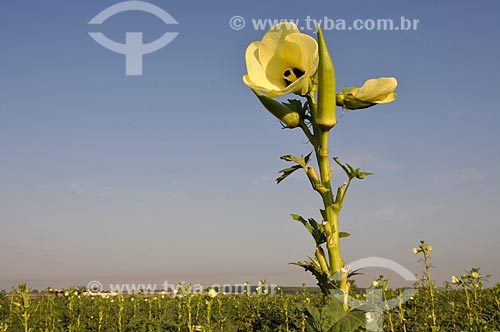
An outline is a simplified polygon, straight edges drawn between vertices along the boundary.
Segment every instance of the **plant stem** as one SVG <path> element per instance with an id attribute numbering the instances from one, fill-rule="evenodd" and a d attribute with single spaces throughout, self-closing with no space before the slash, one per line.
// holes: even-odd
<path id="1" fill-rule="evenodd" d="M 339 272 L 344 265 L 344 263 L 341 257 L 339 236 L 338 219 L 340 210 L 340 206 L 335 204 L 332 188 L 331 181 L 332 176 L 329 158 L 329 130 L 324 130 L 318 126 L 313 126 L 314 134 L 311 136 L 303 129 L 314 148 L 317 161 L 320 173 L 320 178 L 322 186 L 326 189 L 321 195 L 325 212 L 325 221 L 323 224 L 327 239 L 327 245 L 330 269 L 332 275 Z M 317 105 L 315 99 L 314 94 L 307 96 L 310 112 L 314 124 L 315 122 L 316 109 Z M 345 280 L 342 280 L 340 284 L 345 285 Z M 347 279 L 343 275 L 342 279 Z"/>
<path id="2" fill-rule="evenodd" d="M 333 274 L 340 271 L 343 266 L 340 250 L 338 222 L 339 209 L 334 206 L 334 201 L 331 183 L 331 168 L 329 158 L 328 141 L 329 135 L 329 131 L 320 131 L 319 143 L 316 147 L 316 156 L 320 172 L 321 184 L 328 190 L 322 194 L 322 198 L 325 210 L 326 218 L 326 223 L 325 228 L 327 235 L 327 245 L 330 262 L 331 273 Z"/>
<path id="3" fill-rule="evenodd" d="M 435 311 L 435 302 L 434 289 L 434 285 L 431 279 L 430 269 L 431 265 L 429 261 L 429 258 L 428 247 L 423 244 L 421 246 L 423 253 L 424 257 L 425 271 L 425 278 L 428 286 L 431 302 L 431 312 L 433 327 L 436 328 L 437 326 L 436 320 L 437 322 Z"/>
<path id="4" fill-rule="evenodd" d="M 466 305 L 468 310 L 467 311 L 467 315 L 468 319 L 469 327 L 472 327 L 473 318 L 472 317 L 472 308 L 470 302 L 470 297 L 468 291 L 467 284 L 465 284 L 463 285 L 464 289 L 466 298 Z"/>

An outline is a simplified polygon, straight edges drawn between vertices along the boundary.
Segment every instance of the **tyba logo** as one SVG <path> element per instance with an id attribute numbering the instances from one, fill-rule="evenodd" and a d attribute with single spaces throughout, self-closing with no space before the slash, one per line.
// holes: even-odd
<path id="1" fill-rule="evenodd" d="M 125 44 L 119 43 L 110 39 L 100 32 L 89 32 L 89 35 L 98 43 L 104 47 L 114 52 L 125 55 L 126 59 L 126 76 L 132 75 L 139 76 L 143 74 L 143 55 L 152 53 L 164 47 L 172 41 L 178 34 L 177 32 L 166 32 L 158 39 L 149 43 L 143 44 L 143 33 L 139 32 L 126 32 Z M 140 11 L 147 12 L 156 16 L 162 20 L 166 24 L 178 24 L 178 22 L 168 13 L 159 7 L 150 3 L 142 1 L 126 1 L 114 5 L 105 9 L 90 20 L 88 24 L 96 25 L 101 24 L 111 17 L 119 13 L 130 11 Z"/>

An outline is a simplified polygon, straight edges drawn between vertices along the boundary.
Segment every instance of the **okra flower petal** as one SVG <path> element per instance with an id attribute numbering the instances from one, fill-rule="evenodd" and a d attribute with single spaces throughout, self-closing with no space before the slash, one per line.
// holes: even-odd
<path id="1" fill-rule="evenodd" d="M 366 81 L 361 88 L 353 87 L 345 89 L 336 95 L 336 104 L 347 109 L 358 109 L 367 108 L 379 104 L 388 103 L 394 101 L 398 95 L 394 91 L 397 86 L 397 80 L 393 77 L 381 77 L 383 78 L 371 79 Z"/>
<path id="2" fill-rule="evenodd" d="M 397 86 L 397 80 L 393 77 L 383 77 L 376 79 L 371 79 L 367 80 L 359 90 L 353 94 L 357 99 L 365 101 L 370 101 L 376 103 L 384 103 L 391 102 L 395 99 L 395 95 L 394 91 Z"/>
<path id="3" fill-rule="evenodd" d="M 245 55 L 248 74 L 243 76 L 243 80 L 245 84 L 252 88 L 267 92 L 267 96 L 271 98 L 290 93 L 305 95 L 314 87 L 310 79 L 316 72 L 318 64 L 318 47 L 316 41 L 310 36 L 300 33 L 299 29 L 292 23 L 280 23 L 269 30 L 264 36 L 262 40 L 251 43 L 248 47 Z"/>

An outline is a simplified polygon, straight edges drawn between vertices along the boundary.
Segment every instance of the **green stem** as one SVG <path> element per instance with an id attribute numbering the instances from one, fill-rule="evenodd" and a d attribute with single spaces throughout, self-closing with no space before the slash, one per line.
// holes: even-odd
<path id="1" fill-rule="evenodd" d="M 332 275 L 340 271 L 344 264 L 341 257 L 339 236 L 338 219 L 340 210 L 340 206 L 335 204 L 331 183 L 332 174 L 329 158 L 329 130 L 322 130 L 319 126 L 313 125 L 314 134 L 312 135 L 307 135 L 311 143 L 314 147 L 316 157 L 320 173 L 321 183 L 326 190 L 321 193 L 326 217 L 324 225 L 325 231 L 327 238 L 327 245 L 330 270 Z M 313 124 L 315 123 L 316 110 L 317 106 L 315 100 L 314 93 L 307 96 Z M 340 283 L 345 285 L 345 282 Z"/>
<path id="2" fill-rule="evenodd" d="M 424 256 L 424 262 L 426 271 L 425 273 L 425 277 L 428 285 L 430 297 L 431 299 L 431 313 L 433 325 L 433 327 L 437 327 L 436 322 L 437 321 L 435 311 L 435 304 L 434 289 L 434 285 L 431 279 L 430 270 L 431 264 L 430 264 L 427 250 L 428 250 L 426 246 L 422 245 L 422 248 Z"/>
<path id="3" fill-rule="evenodd" d="M 467 284 L 465 284 L 463 285 L 466 297 L 466 305 L 468 309 L 467 314 L 468 319 L 469 323 L 469 327 L 472 327 L 472 321 L 473 323 L 472 314 L 472 308 L 470 303 L 470 299 L 467 287 Z"/>
<path id="4" fill-rule="evenodd" d="M 211 320 L 212 310 L 212 299 L 209 299 L 207 303 L 207 314 L 206 318 L 207 322 L 207 330 L 210 332 L 212 332 Z"/>
<path id="5" fill-rule="evenodd" d="M 333 274 L 340 271 L 343 266 L 343 263 L 341 258 L 339 238 L 338 221 L 339 209 L 334 206 L 334 200 L 331 183 L 331 167 L 329 159 L 328 142 L 329 132 L 320 130 L 319 144 L 315 148 L 316 156 L 320 172 L 320 177 L 323 187 L 328 190 L 321 194 L 323 202 L 326 216 L 326 223 L 325 228 L 327 235 L 327 244 L 331 273 Z"/>
<path id="6" fill-rule="evenodd" d="M 305 124 L 303 119 L 301 119 L 299 123 L 300 128 L 301 128 L 308 139 L 311 143 L 311 144 L 315 145 L 313 143 L 315 139 L 314 138 L 313 134 L 310 131 L 307 125 Z"/>

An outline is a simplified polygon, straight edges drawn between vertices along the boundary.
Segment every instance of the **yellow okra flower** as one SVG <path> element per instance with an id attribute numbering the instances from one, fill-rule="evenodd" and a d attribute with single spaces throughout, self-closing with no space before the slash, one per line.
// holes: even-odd
<path id="1" fill-rule="evenodd" d="M 397 86 L 397 80 L 393 77 L 381 77 L 383 78 L 370 79 L 365 82 L 361 88 L 353 87 L 345 89 L 336 95 L 336 104 L 346 109 L 361 109 L 370 107 L 379 104 L 388 103 L 394 101 L 397 95 L 394 91 Z"/>

